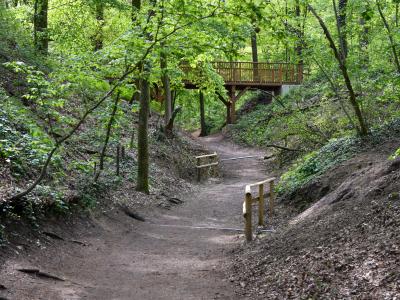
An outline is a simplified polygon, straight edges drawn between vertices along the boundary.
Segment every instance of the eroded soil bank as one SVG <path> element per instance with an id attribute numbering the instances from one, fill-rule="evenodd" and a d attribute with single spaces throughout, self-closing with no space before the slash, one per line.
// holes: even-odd
<path id="1" fill-rule="evenodd" d="M 399 146 L 399 141 L 393 141 L 365 151 L 333 168 L 298 191 L 294 198 L 277 207 L 278 223 L 276 235 L 268 235 L 252 244 L 237 249 L 233 265 L 233 280 L 237 286 L 244 286 L 243 292 L 255 298 L 268 299 L 400 299 L 400 159 L 388 160 L 389 155 Z M 284 215 L 299 202 L 308 201 L 308 208 L 297 211 Z"/>

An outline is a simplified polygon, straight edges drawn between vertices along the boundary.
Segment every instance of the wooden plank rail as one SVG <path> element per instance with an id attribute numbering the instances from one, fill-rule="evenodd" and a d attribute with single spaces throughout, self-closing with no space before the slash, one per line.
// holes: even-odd
<path id="1" fill-rule="evenodd" d="M 301 84 L 303 80 L 303 65 L 299 64 L 285 63 L 272 63 L 260 62 L 256 63 L 250 62 L 219 62 L 213 62 L 212 64 L 217 73 L 222 77 L 227 85 L 253 84 L 264 85 L 274 85 L 274 86 L 286 84 L 287 85 L 294 85 Z M 181 68 L 185 74 L 191 73 L 192 69 L 188 63 L 181 64 Z"/>
<path id="2" fill-rule="evenodd" d="M 264 215 L 265 199 L 264 186 L 269 183 L 269 193 L 265 195 L 269 196 L 269 219 L 271 220 L 274 211 L 275 193 L 274 195 L 275 182 L 276 178 L 269 178 L 269 179 L 259 182 L 252 184 L 247 185 L 245 189 L 245 200 L 243 204 L 243 214 L 245 221 L 245 235 L 247 241 L 252 241 L 253 237 L 252 230 L 252 203 L 258 203 L 258 226 L 265 226 Z M 258 187 L 258 197 L 253 197 L 251 189 L 253 187 Z"/>
<path id="3" fill-rule="evenodd" d="M 216 166 L 218 166 L 219 162 L 218 159 L 218 155 L 215 151 L 214 153 L 195 157 L 196 159 L 197 179 L 198 183 L 199 182 L 201 181 L 201 170 L 205 168 L 210 168 Z M 207 161 L 203 163 L 203 162 L 206 158 Z"/>

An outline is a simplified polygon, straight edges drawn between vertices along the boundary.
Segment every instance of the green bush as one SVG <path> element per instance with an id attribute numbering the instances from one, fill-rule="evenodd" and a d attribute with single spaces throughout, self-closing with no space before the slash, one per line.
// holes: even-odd
<path id="1" fill-rule="evenodd" d="M 396 119 L 386 124 L 372 130 L 370 136 L 364 139 L 357 136 L 351 136 L 332 140 L 327 144 L 318 150 L 310 153 L 297 160 L 289 170 L 282 175 L 280 183 L 277 186 L 277 192 L 281 195 L 285 194 L 290 195 L 303 186 L 338 164 L 351 158 L 358 153 L 365 151 L 369 148 L 383 143 L 387 140 L 400 135 L 400 119 Z M 397 150 L 393 157 L 400 155 L 400 150 Z"/>
<path id="2" fill-rule="evenodd" d="M 9 164 L 13 175 L 19 177 L 27 175 L 31 175 L 41 168 L 47 157 L 48 152 L 53 146 L 53 142 L 38 124 L 32 113 L 20 103 L 17 99 L 8 97 L 0 89 L 0 157 L 5 163 Z M 60 158 L 57 154 L 52 162 L 52 166 L 59 166 L 60 162 Z"/>
<path id="3" fill-rule="evenodd" d="M 281 195 L 285 193 L 290 194 L 319 175 L 325 172 L 330 168 L 350 158 L 363 148 L 360 146 L 362 142 L 361 139 L 354 137 L 347 137 L 345 138 L 337 139 L 333 140 L 325 146 L 320 149 L 320 150 L 312 152 L 299 159 L 290 170 L 282 175 L 281 180 L 277 187 L 277 192 Z"/>
<path id="4" fill-rule="evenodd" d="M 391 159 L 395 159 L 399 157 L 400 157 L 400 148 L 398 149 L 397 149 L 393 155 L 392 154 Z"/>

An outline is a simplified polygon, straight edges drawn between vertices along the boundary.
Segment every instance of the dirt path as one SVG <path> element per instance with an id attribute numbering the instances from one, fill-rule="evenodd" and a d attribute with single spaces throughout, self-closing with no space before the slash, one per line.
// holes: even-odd
<path id="1" fill-rule="evenodd" d="M 84 241 L 86 245 L 53 240 L 50 245 L 41 245 L 27 257 L 18 257 L 7 262 L 0 272 L 0 283 L 8 289 L 0 291 L 0 299 L 44 299 L 152 299 L 244 299 L 234 293 L 234 288 L 224 274 L 224 267 L 229 251 L 242 241 L 237 232 L 217 230 L 194 229 L 193 226 L 227 228 L 242 228 L 241 208 L 244 185 L 265 178 L 262 160 L 250 159 L 223 163 L 223 178 L 216 182 L 212 181 L 199 187 L 200 192 L 180 196 L 186 203 L 169 211 L 161 209 L 148 215 L 145 223 L 138 222 L 117 211 L 106 214 L 87 223 L 79 235 L 71 234 L 71 238 Z M 209 149 L 217 151 L 222 158 L 250 155 L 263 155 L 257 151 L 240 148 L 222 140 L 222 136 L 212 136 L 201 140 Z M 66 280 L 60 281 L 33 276 L 16 270 L 21 267 L 33 267 Z"/>

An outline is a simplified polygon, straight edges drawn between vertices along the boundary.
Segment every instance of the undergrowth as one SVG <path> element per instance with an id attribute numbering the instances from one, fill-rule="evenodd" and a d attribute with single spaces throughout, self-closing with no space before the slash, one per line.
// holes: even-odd
<path id="1" fill-rule="evenodd" d="M 358 136 L 350 136 L 332 140 L 320 149 L 307 154 L 296 161 L 288 171 L 282 175 L 281 180 L 277 186 L 277 192 L 281 195 L 290 195 L 303 186 L 316 178 L 331 168 L 353 157 L 359 153 L 363 152 L 370 148 L 381 144 L 386 141 L 400 136 L 400 119 L 395 119 L 394 121 L 372 130 L 370 135 L 366 138 L 362 138 Z"/>

